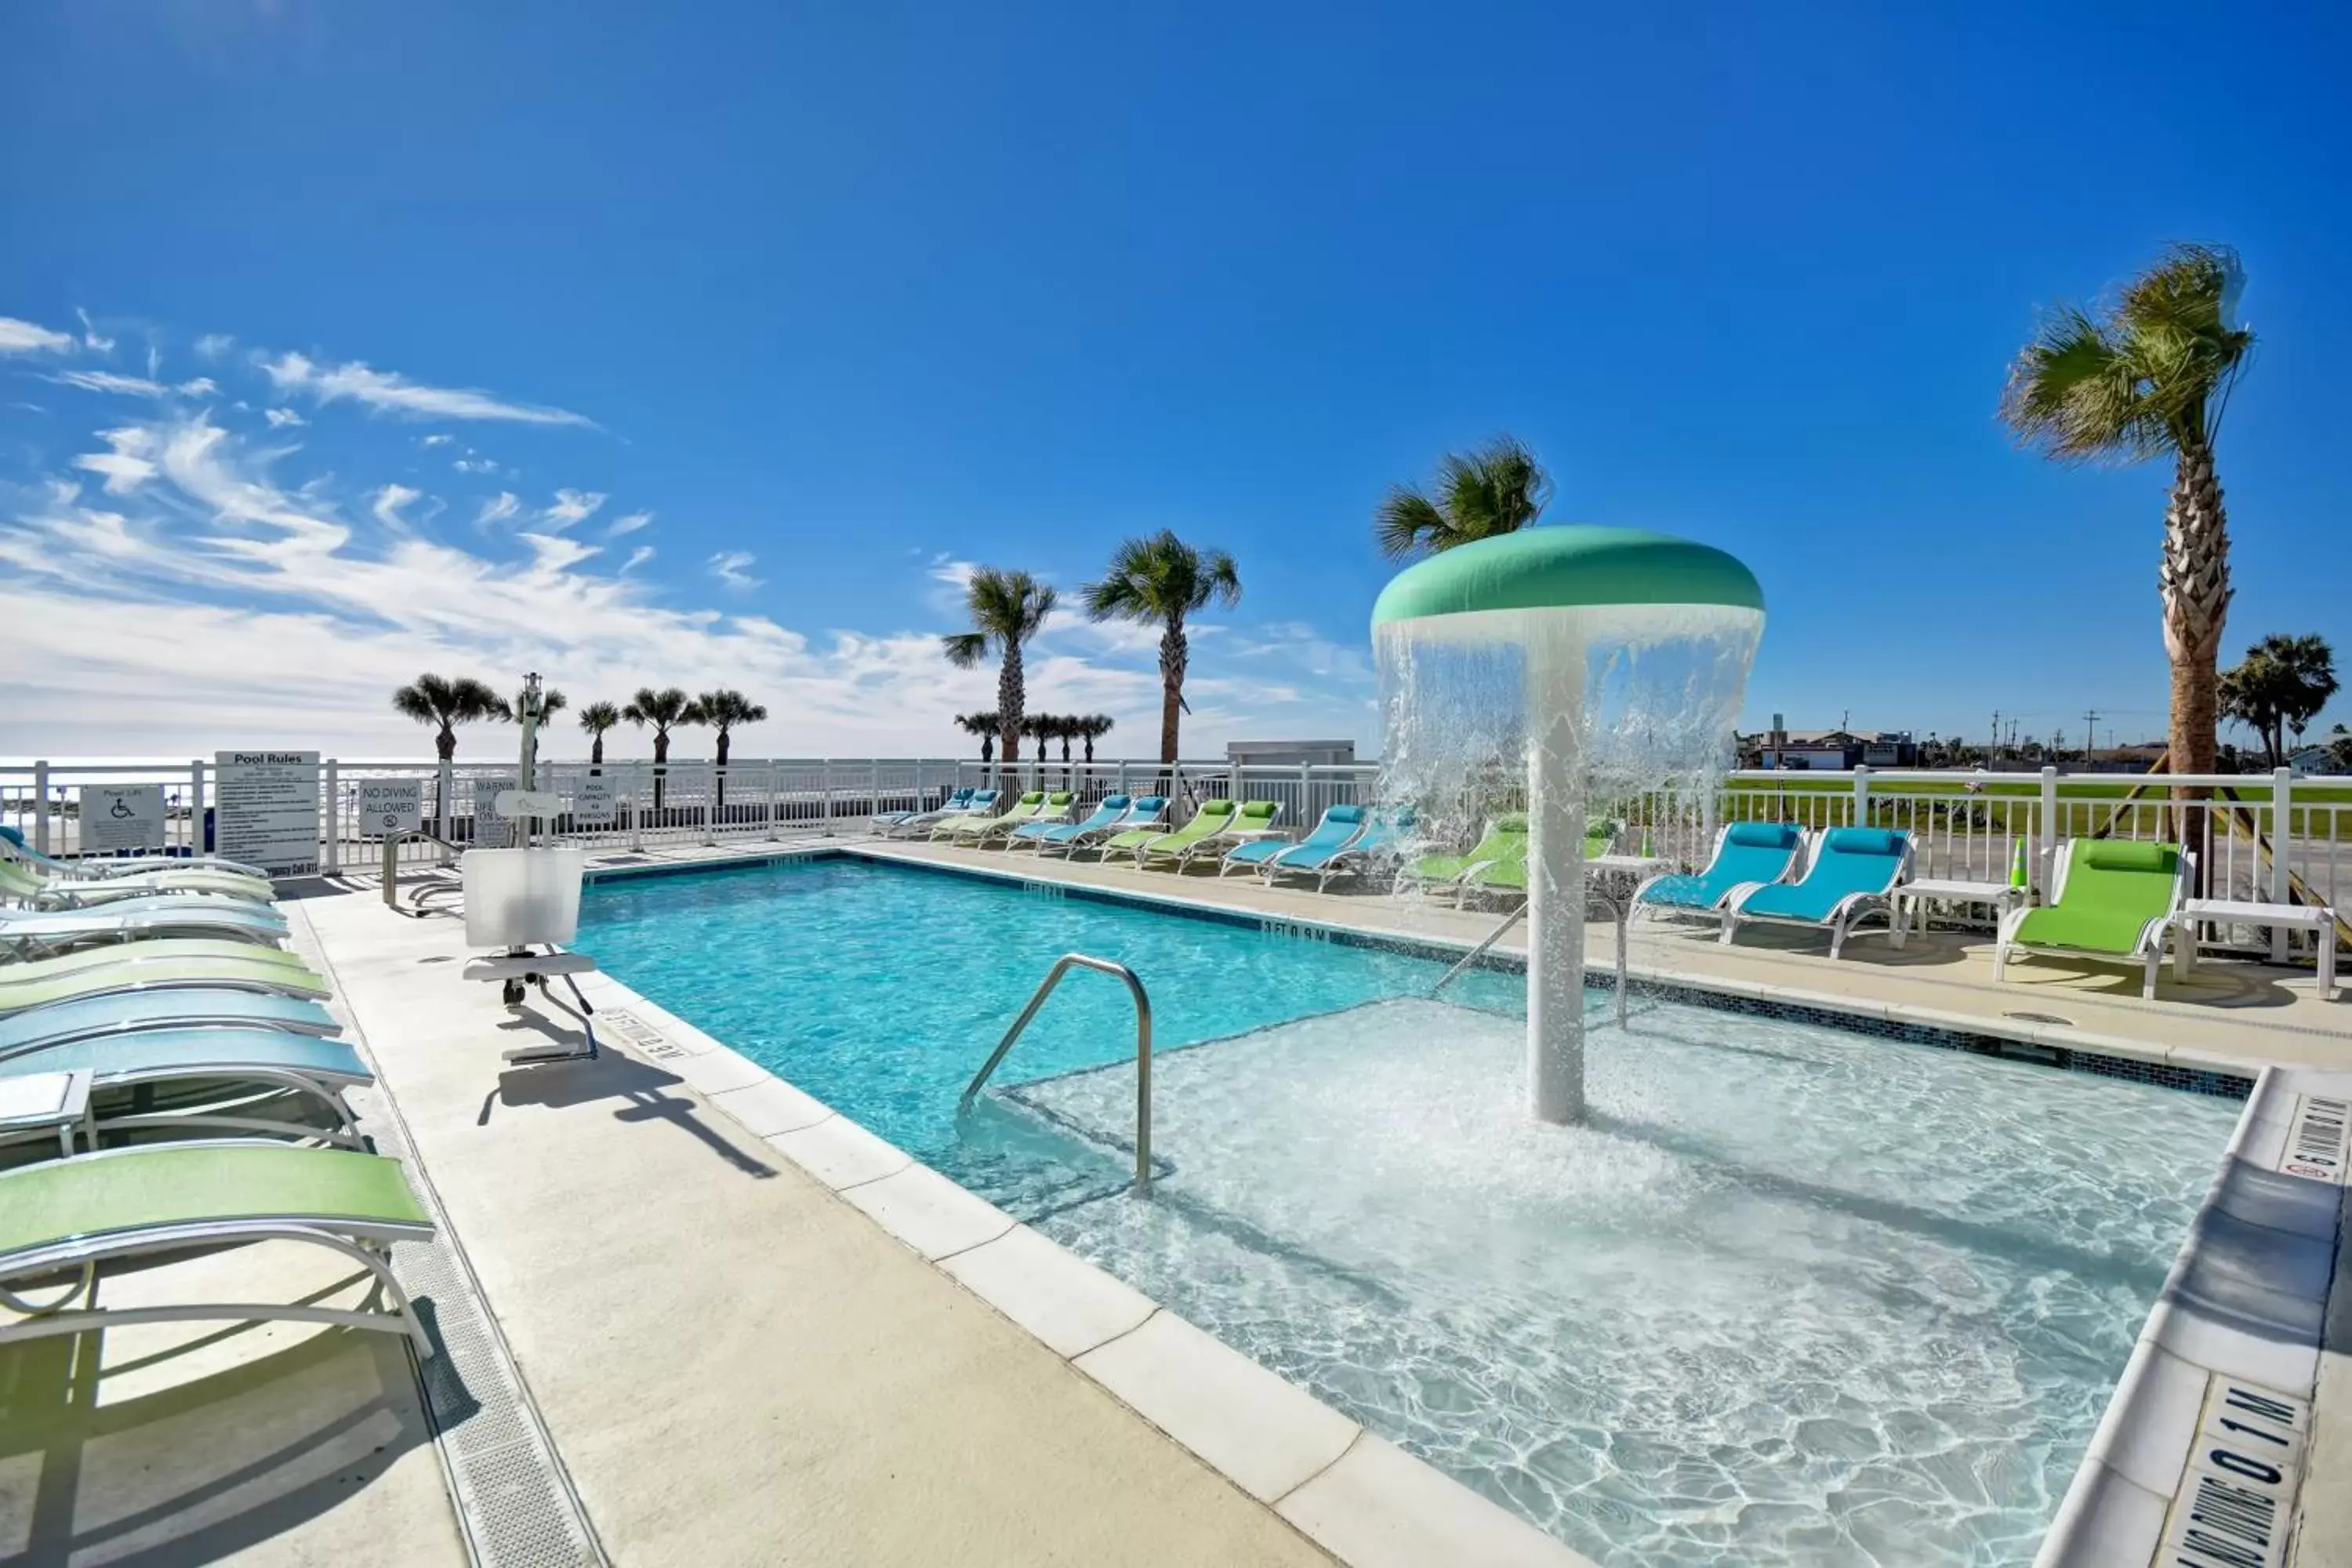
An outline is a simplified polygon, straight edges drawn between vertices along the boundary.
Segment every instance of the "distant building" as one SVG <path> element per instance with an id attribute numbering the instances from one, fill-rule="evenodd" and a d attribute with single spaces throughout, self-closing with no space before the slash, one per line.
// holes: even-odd
<path id="1" fill-rule="evenodd" d="M 1355 761 L 1355 742 L 1350 740 L 1313 740 L 1293 741 L 1229 741 L 1226 751 L 1229 765 L 1256 767 L 1314 765 L 1318 766 L 1352 764 Z"/>
<path id="2" fill-rule="evenodd" d="M 1861 764 L 1875 768 L 1906 768 L 1918 765 L 1918 747 L 1911 732 L 1871 730 L 1777 730 L 1738 738 L 1741 765 L 1766 769 L 1848 771 Z"/>
<path id="3" fill-rule="evenodd" d="M 2125 773 L 2145 773 L 2154 767 L 2168 752 L 2167 743 L 2160 742 L 2147 742 L 2140 743 L 2099 748 L 2091 753 L 2086 761 L 2073 767 L 2069 771 Z"/>

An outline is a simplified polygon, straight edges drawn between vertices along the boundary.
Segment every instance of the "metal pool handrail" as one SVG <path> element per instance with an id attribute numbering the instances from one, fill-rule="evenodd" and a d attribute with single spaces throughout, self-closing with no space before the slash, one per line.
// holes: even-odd
<path id="1" fill-rule="evenodd" d="M 1125 983 L 1135 1006 L 1137 1021 L 1137 1095 L 1135 1191 L 1140 1195 L 1150 1194 L 1151 1179 L 1151 1008 L 1146 989 L 1131 969 L 1115 962 L 1074 952 L 1063 955 L 1049 971 L 1016 1019 L 964 1090 L 959 1103 L 959 1113 L 966 1110 L 1068 971 L 1076 966 L 1117 976 Z"/>
<path id="2" fill-rule="evenodd" d="M 1431 989 L 1427 995 L 1434 1000 L 1446 985 L 1471 966 L 1527 915 L 1529 906 L 1523 902 L 1472 950 L 1452 966 Z"/>

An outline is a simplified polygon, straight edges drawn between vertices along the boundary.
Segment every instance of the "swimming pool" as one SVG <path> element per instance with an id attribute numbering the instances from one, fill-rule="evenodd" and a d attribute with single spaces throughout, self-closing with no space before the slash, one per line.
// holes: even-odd
<path id="1" fill-rule="evenodd" d="M 600 885 L 585 902 L 580 943 L 617 976 L 1354 1417 L 1612 1566 L 1622 1563 L 2025 1563 L 2077 1463 L 2236 1120 L 2234 1102 L 1668 1001 L 1590 1039 L 1590 1123 L 1538 1128 L 1521 1113 L 1516 976 L 1476 973 L 1457 987 L 1475 1007 L 1425 1002 L 1437 961 L 847 858 Z M 1132 1016 L 1116 981 L 1076 974 L 1005 1065 L 991 1112 L 957 1124 L 960 1089 L 1055 956 L 1075 948 L 1130 963 L 1150 986 L 1159 1020 L 1155 1146 L 1163 1166 L 1152 1202 L 1116 1195 L 1132 1115 Z"/>

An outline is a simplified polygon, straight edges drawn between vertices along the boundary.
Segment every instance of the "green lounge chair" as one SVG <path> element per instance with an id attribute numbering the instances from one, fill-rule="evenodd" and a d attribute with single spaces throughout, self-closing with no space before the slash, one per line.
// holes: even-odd
<path id="1" fill-rule="evenodd" d="M 1218 798 L 1201 802 L 1192 818 L 1176 830 L 1141 829 L 1116 836 L 1108 841 L 1102 858 L 1108 859 L 1112 849 L 1133 848 L 1136 866 L 1142 867 L 1148 855 L 1156 850 L 1170 850 L 1180 853 L 1185 845 L 1202 840 L 1221 833 L 1231 825 L 1238 810 L 1238 802 Z"/>
<path id="2" fill-rule="evenodd" d="M 1911 877 L 1914 844 L 1908 831 L 1848 826 L 1830 830 L 1820 837 L 1812 860 L 1800 881 L 1748 885 L 1735 889 L 1724 902 L 1719 942 L 1730 944 L 1743 921 L 1789 924 L 1829 931 L 1831 958 L 1841 957 L 1843 942 L 1861 921 L 1874 914 L 1886 919 L 1893 936 L 1892 894 L 1896 886 Z"/>
<path id="3" fill-rule="evenodd" d="M 373 1081 L 370 1069 L 349 1042 L 269 1029 L 198 1028 L 114 1035 L 54 1046 L 0 1062 L 0 1078 L 81 1069 L 92 1073 L 90 1114 L 99 1137 L 150 1141 L 159 1135 L 184 1139 L 194 1129 L 209 1137 L 229 1132 L 319 1140 L 346 1147 L 366 1146 L 344 1093 Z M 13 1133 L 6 1142 L 51 1139 L 49 1127 Z"/>
<path id="4" fill-rule="evenodd" d="M 2190 939 L 2174 929 L 2193 876 L 2194 856 L 2173 844 L 2075 838 L 2061 847 L 2053 866 L 2051 900 L 2047 906 L 2014 910 L 2003 920 L 1997 940 L 1993 979 L 2001 981 L 2011 955 L 2061 955 L 2143 964 L 2142 996 L 2152 999 L 2168 931 L 2178 943 Z"/>
<path id="5" fill-rule="evenodd" d="M 200 1027 L 257 1027 L 331 1037 L 341 1031 L 335 1019 L 314 1001 L 228 989 L 192 988 L 124 996 L 89 996 L 0 1018 L 0 1061 L 75 1040 L 152 1029 Z"/>
<path id="6" fill-rule="evenodd" d="M 959 838 L 965 835 L 1002 826 L 1011 826 L 1031 820 L 1043 809 L 1045 797 L 1044 791 L 1031 791 L 1021 794 L 1011 809 L 1000 815 L 992 816 L 984 812 L 969 812 L 943 821 L 934 827 L 929 836 L 933 840 Z"/>
<path id="7" fill-rule="evenodd" d="M 42 876 L 22 859 L 0 858 L 0 895 L 23 900 L 34 907 L 63 909 L 86 908 L 159 894 L 199 894 L 235 898 L 263 905 L 273 900 L 271 884 L 239 875 L 199 868 L 187 871 L 163 871 L 109 879 L 76 879 Z"/>
<path id="8" fill-rule="evenodd" d="M 280 965 L 188 959 L 91 968 L 27 979 L 15 979 L 9 972 L 19 966 L 0 966 L 0 1018 L 87 997 L 126 994 L 192 987 L 213 987 L 322 1000 L 332 994 L 330 987 L 314 972 Z"/>
<path id="9" fill-rule="evenodd" d="M 0 1324 L 0 1343 L 148 1322 L 293 1321 L 407 1333 L 421 1358 L 435 1349 L 388 1263 L 394 1242 L 430 1240 L 435 1228 L 394 1160 L 369 1153 L 240 1141 L 137 1147 L 79 1155 L 0 1172 L 0 1305 L 26 1316 Z M 95 1305 L 94 1289 L 107 1266 L 122 1259 L 275 1240 L 321 1246 L 367 1268 L 387 1308 L 374 1310 L 331 1308 L 307 1302 L 185 1302 L 110 1310 Z M 64 1295 L 34 1299 L 63 1279 Z"/>
<path id="10" fill-rule="evenodd" d="M 76 950 L 48 957 L 0 961 L 0 985 L 99 968 L 139 966 L 150 963 L 199 960 L 288 968 L 306 974 L 311 971 L 300 955 L 284 948 L 227 939 L 150 938 Z"/>
<path id="11" fill-rule="evenodd" d="M 1524 898 L 1528 889 L 1528 867 L 1524 848 L 1519 856 L 1471 866 L 1459 879 L 1460 889 L 1517 893 Z M 1582 859 L 1592 860 L 1613 851 L 1622 826 L 1612 819 L 1589 819 L 1581 848 Z M 1531 846 L 1531 838 L 1522 842 Z"/>
<path id="12" fill-rule="evenodd" d="M 1239 843 L 1274 835 L 1282 809 L 1280 801 L 1251 800 L 1241 803 L 1225 825 L 1205 833 L 1192 832 L 1190 823 L 1182 833 L 1166 836 L 1139 848 L 1136 863 L 1140 867 L 1171 860 L 1181 875 L 1199 857 L 1218 858 Z"/>
<path id="13" fill-rule="evenodd" d="M 985 848 L 992 839 L 1009 842 L 1013 834 L 1025 826 L 1061 823 L 1066 821 L 1075 803 L 1075 791 L 1049 792 L 1036 809 L 1024 816 L 1013 814 L 961 830 L 957 840 Z"/>
<path id="14" fill-rule="evenodd" d="M 53 955 L 97 944 L 115 944 L 157 938 L 183 937 L 237 941 L 271 948 L 289 933 L 284 917 L 273 910 L 238 900 L 212 898 L 138 900 L 97 910 L 72 911 L 35 911 L 0 907 L 0 942 L 22 955 Z"/>
<path id="15" fill-rule="evenodd" d="M 210 854 L 151 854 L 124 857 L 101 856 L 70 859 L 54 858 L 32 847 L 20 828 L 0 824 L 0 839 L 17 856 L 46 873 L 56 876 L 102 879 L 160 869 L 204 868 L 236 873 L 267 881 L 270 876 L 266 868 Z"/>
<path id="16" fill-rule="evenodd" d="M 1475 868 L 1525 864 L 1529 829 L 1525 813 L 1510 813 L 1494 819 L 1476 845 L 1464 855 L 1423 855 L 1407 868 L 1404 880 L 1412 883 L 1459 889 L 1462 880 Z"/>

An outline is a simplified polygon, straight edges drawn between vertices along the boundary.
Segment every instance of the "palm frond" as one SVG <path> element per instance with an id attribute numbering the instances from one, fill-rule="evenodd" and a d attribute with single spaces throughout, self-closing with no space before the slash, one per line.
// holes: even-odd
<path id="1" fill-rule="evenodd" d="M 950 662 L 959 668 L 969 668 L 977 667 L 987 655 L 990 638 L 986 634 L 976 631 L 944 635 L 941 639 L 944 655 Z"/>
<path id="2" fill-rule="evenodd" d="M 616 726 L 622 720 L 620 710 L 612 702 L 598 701 L 587 704 L 578 712 L 579 728 L 593 736 L 599 736 Z"/>
<path id="3" fill-rule="evenodd" d="M 1403 559 L 1423 552 L 1442 550 L 1457 542 L 1447 518 L 1430 499 L 1411 486 L 1394 485 L 1375 512 L 1375 538 L 1381 552 L 1390 559 Z"/>

